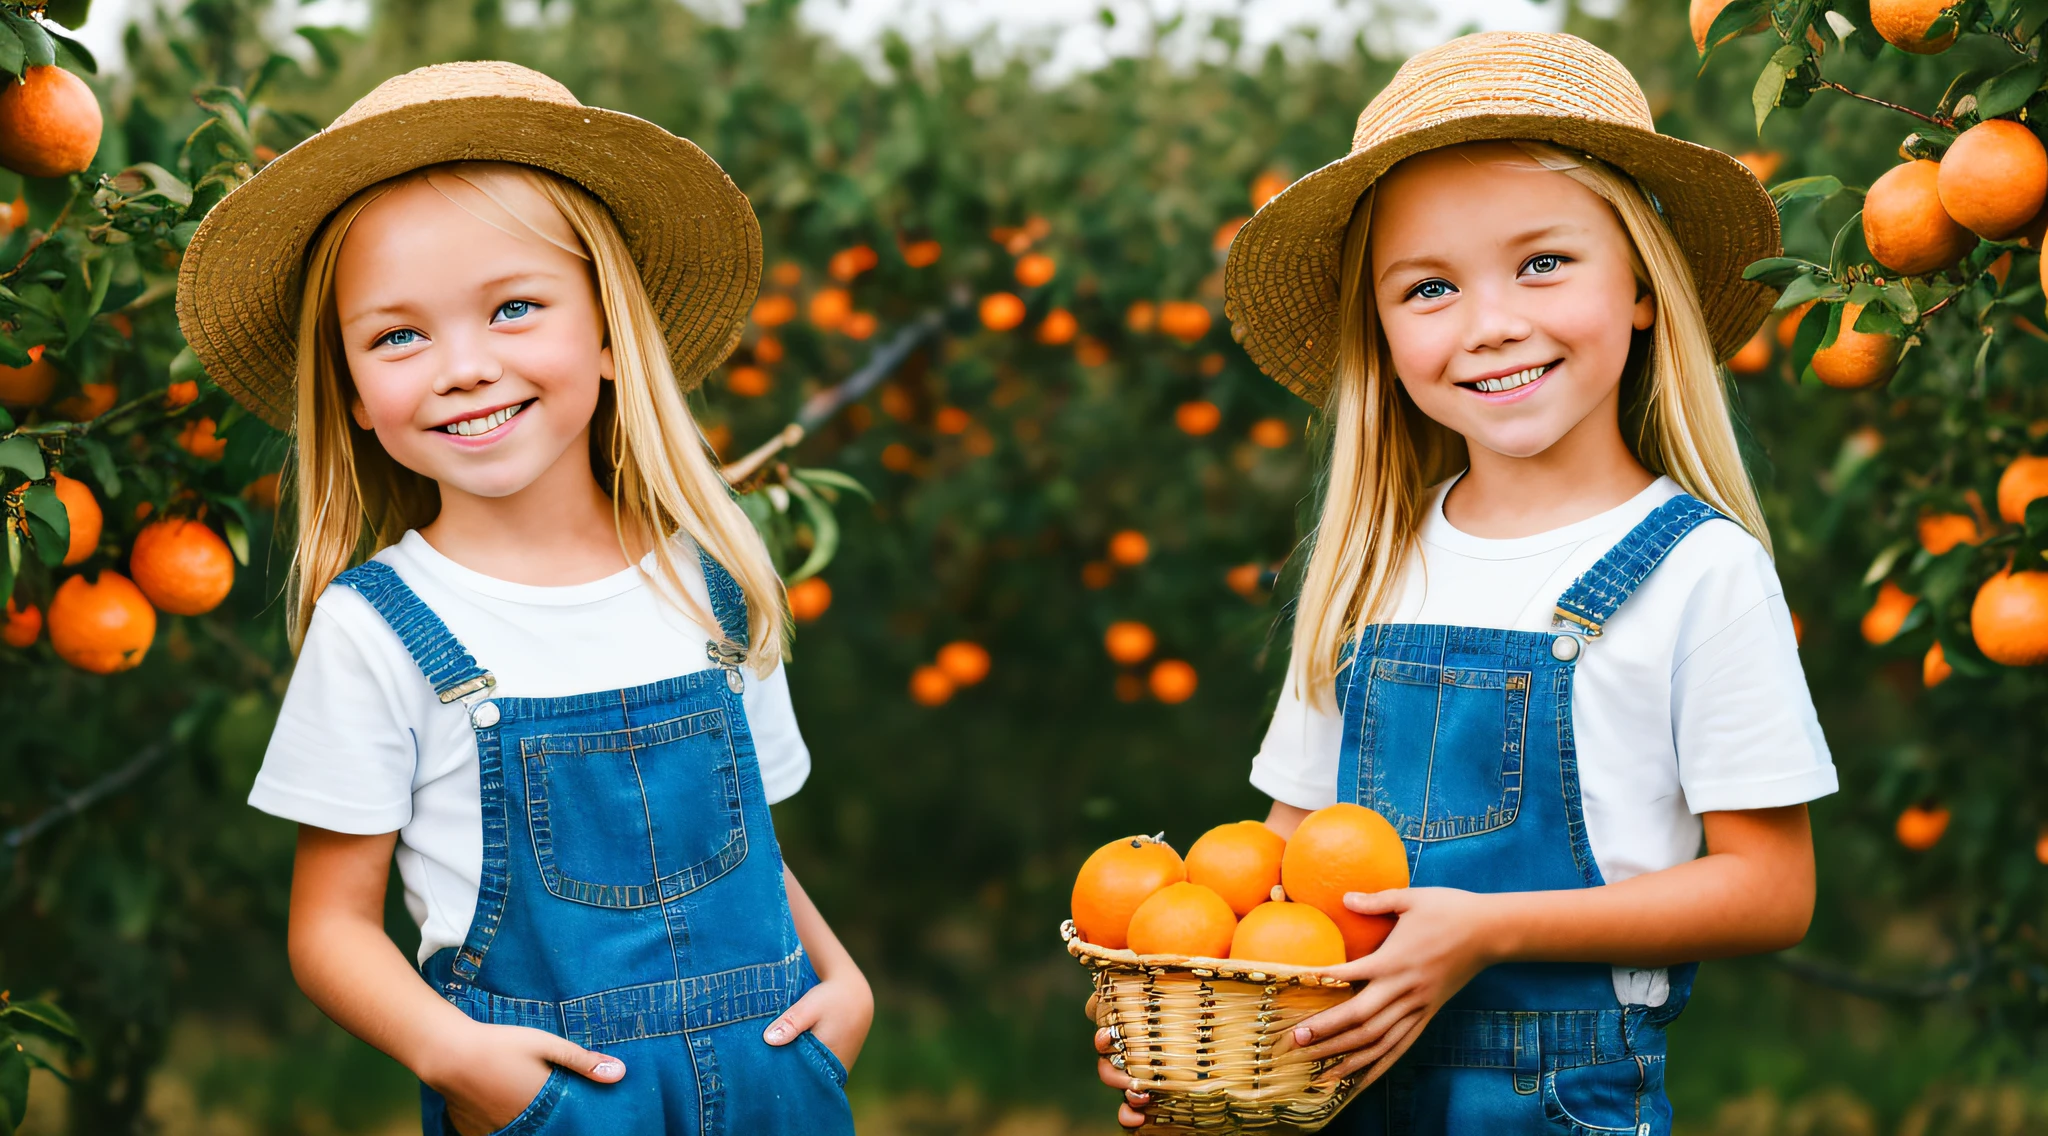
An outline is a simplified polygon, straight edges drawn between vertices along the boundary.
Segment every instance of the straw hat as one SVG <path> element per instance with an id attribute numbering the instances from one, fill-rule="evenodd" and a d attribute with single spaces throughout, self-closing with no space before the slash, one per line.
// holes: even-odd
<path id="1" fill-rule="evenodd" d="M 1269 201 L 1236 235 L 1225 268 L 1226 311 L 1234 335 L 1263 372 L 1312 402 L 1322 402 L 1333 374 L 1338 346 L 1339 273 L 1347 227 L 1363 191 L 1398 162 L 1421 152 L 1464 142 L 1511 139 L 1545 141 L 1593 156 L 1631 175 L 1649 193 L 1689 261 L 1714 346 L 1724 360 L 1748 341 L 1775 300 L 1772 289 L 1740 278 L 1748 263 L 1780 253 L 1778 214 L 1756 176 L 1727 154 L 1657 133 L 1642 89 L 1618 60 L 1579 37 L 1563 34 L 1498 32 L 1467 35 L 1410 58 L 1361 114 L 1349 155 L 1306 176 Z"/>
<path id="2" fill-rule="evenodd" d="M 309 242 L 330 213 L 359 191 L 377 182 L 425 166 L 457 160 L 502 160 L 551 170 L 582 185 L 609 208 L 621 228 L 665 333 L 677 379 L 687 391 L 734 349 L 760 281 L 761 231 L 749 202 L 714 161 L 695 145 L 635 116 L 581 105 L 565 86 L 538 72 L 501 61 L 432 65 L 386 80 L 321 131 L 272 161 L 210 211 L 185 252 L 177 292 L 181 329 L 211 378 L 254 413 L 281 430 L 290 428 L 295 412 L 297 332 L 304 256 Z"/>

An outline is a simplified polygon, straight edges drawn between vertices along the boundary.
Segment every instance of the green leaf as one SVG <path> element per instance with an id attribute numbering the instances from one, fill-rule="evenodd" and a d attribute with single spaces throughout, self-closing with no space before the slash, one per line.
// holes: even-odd
<path id="1" fill-rule="evenodd" d="M 54 42 L 39 21 L 7 11 L 0 11 L 0 18 L 4 18 L 6 25 L 18 38 L 24 50 L 26 62 L 29 66 L 53 66 L 56 61 Z"/>
<path id="2" fill-rule="evenodd" d="M 1897 313 L 1900 320 L 1908 324 L 1919 321 L 1921 310 L 1911 288 L 1902 282 L 1894 280 L 1887 283 L 1882 289 L 1884 301 Z"/>
<path id="3" fill-rule="evenodd" d="M 1883 303 L 1867 303 L 1862 309 L 1854 326 L 1854 331 L 1883 334 L 1901 338 L 1906 330 L 1905 325 L 1889 306 Z"/>
<path id="4" fill-rule="evenodd" d="M 81 29 L 88 17 L 92 0 L 50 0 L 44 12 L 47 18 L 68 29 L 76 30 Z"/>
<path id="5" fill-rule="evenodd" d="M 1809 301 L 1825 298 L 1831 299 L 1842 298 L 1838 293 L 1845 294 L 1845 290 L 1838 284 L 1818 273 L 1807 273 L 1793 278 L 1784 288 L 1774 308 L 1778 310 L 1789 310 Z"/>
<path id="6" fill-rule="evenodd" d="M 1789 180 L 1770 188 L 1769 193 L 1782 209 L 1786 205 L 1797 200 L 1829 197 L 1842 190 L 1844 184 L 1834 175 L 1816 175 Z"/>
<path id="7" fill-rule="evenodd" d="M 1990 119 L 2017 111 L 2024 106 L 2041 85 L 2045 66 L 2040 60 L 2023 63 L 1985 81 L 1976 88 L 1976 113 L 1983 119 Z"/>
<path id="8" fill-rule="evenodd" d="M 1748 33 L 1758 24 L 1768 20 L 1770 12 L 1770 0 L 1734 0 L 1723 8 L 1707 29 L 1702 54 L 1703 60 L 1723 43 Z"/>
<path id="9" fill-rule="evenodd" d="M 1772 110 L 1777 106 L 1790 72 L 1774 61 L 1767 64 L 1759 75 L 1752 92 L 1752 104 L 1757 132 L 1760 136 L 1762 127 Z"/>
<path id="10" fill-rule="evenodd" d="M 1799 276 L 1824 271 L 1821 265 L 1796 257 L 1773 257 L 1757 261 L 1746 267 L 1743 273 L 1743 279 L 1762 282 L 1772 287 L 1781 289 Z"/>
<path id="11" fill-rule="evenodd" d="M 6 22 L 0 20 L 0 71 L 19 77 L 26 68 L 26 51 L 20 39 Z"/>
<path id="12" fill-rule="evenodd" d="M 24 1053 L 10 1035 L 0 1032 L 0 1136 L 11 1136 L 26 1117 L 29 1087 L 29 1066 Z"/>
<path id="13" fill-rule="evenodd" d="M 105 496 L 110 499 L 119 497 L 122 490 L 122 483 L 111 452 L 98 438 L 91 435 L 83 435 L 76 439 L 75 445 L 85 456 L 95 479 L 99 484 Z"/>
<path id="14" fill-rule="evenodd" d="M 23 1022 L 33 1023 L 33 1031 L 52 1040 L 82 1045 L 83 1036 L 76 1023 L 68 1014 L 51 1002 L 40 1000 L 7 1003 L 7 1009 L 0 1012 L 0 1016 L 21 1019 L 15 1023 L 16 1028 L 21 1028 Z"/>
<path id="15" fill-rule="evenodd" d="M 23 496 L 23 507 L 31 526 L 31 532 L 38 544 L 38 554 L 52 567 L 61 562 L 69 546 L 70 527 L 67 508 L 56 495 L 54 485 L 38 483 L 29 486 Z M 50 559 L 50 552 L 55 552 L 56 561 Z"/>
<path id="16" fill-rule="evenodd" d="M 827 486 L 856 494 L 871 502 L 875 500 L 872 493 L 862 482 L 839 470 L 828 468 L 801 468 L 793 471 L 793 476 L 813 485 Z"/>
<path id="17" fill-rule="evenodd" d="M 31 438 L 17 436 L 0 440 L 0 468 L 10 468 L 20 472 L 33 481 L 40 481 L 46 476 L 44 460 L 39 446 Z"/>
<path id="18" fill-rule="evenodd" d="M 0 433 L 11 431 L 15 425 L 15 421 L 12 416 L 4 407 L 0 407 Z M 23 360 L 27 358 L 24 353 Z M 3 358 L 0 362 L 5 362 Z"/>
<path id="19" fill-rule="evenodd" d="M 13 525 L 0 518 L 0 527 L 6 530 L 4 550 L 0 550 L 0 607 L 4 605 L 11 597 L 18 569 L 19 559 L 18 538 Z"/>
<path id="20" fill-rule="evenodd" d="M 245 567 L 249 564 L 249 541 L 246 529 L 240 520 L 231 517 L 223 519 L 223 533 L 237 563 Z"/>
<path id="21" fill-rule="evenodd" d="M 1900 557 L 1914 548 L 1915 541 L 1902 539 L 1886 547 L 1875 557 L 1862 578 L 1862 586 L 1869 587 L 1877 584 L 1887 576 Z"/>
<path id="22" fill-rule="evenodd" d="M 818 573 L 828 566 L 835 555 L 840 538 L 840 527 L 831 507 L 813 490 L 799 479 L 792 478 L 788 484 L 791 494 L 802 504 L 805 516 L 813 529 L 813 544 L 804 562 L 787 578 L 792 581 L 802 580 Z"/>

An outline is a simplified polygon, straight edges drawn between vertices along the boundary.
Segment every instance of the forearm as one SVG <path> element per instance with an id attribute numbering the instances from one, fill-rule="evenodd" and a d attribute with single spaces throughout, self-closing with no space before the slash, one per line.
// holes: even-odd
<path id="1" fill-rule="evenodd" d="M 866 986 L 866 980 L 859 968 L 794 875 L 785 864 L 785 885 L 793 919 L 799 938 L 820 979 L 835 981 L 846 980 Z"/>
<path id="2" fill-rule="evenodd" d="M 400 1062 L 429 1084 L 437 1082 L 437 1063 L 452 1055 L 450 1042 L 473 1023 L 465 1014 L 435 993 L 381 927 L 341 912 L 295 913 L 291 921 L 289 952 L 294 975 L 307 997 L 342 1028 Z"/>

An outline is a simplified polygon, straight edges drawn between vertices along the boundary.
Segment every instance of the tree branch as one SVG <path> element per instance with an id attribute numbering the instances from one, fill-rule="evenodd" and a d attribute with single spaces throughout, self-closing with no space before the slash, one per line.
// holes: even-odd
<path id="1" fill-rule="evenodd" d="M 168 739 L 161 739 L 146 746 L 127 762 L 71 794 L 33 819 L 0 835 L 0 851 L 11 855 L 56 825 L 86 810 L 101 800 L 134 782 L 170 755 L 173 747 Z"/>
<path id="2" fill-rule="evenodd" d="M 1974 963 L 1917 979 L 1905 980 L 1867 976 L 1830 964 L 1785 953 L 1766 955 L 1770 962 L 1798 978 L 1811 983 L 1874 1000 L 1887 1001 L 1907 1000 L 1929 1001 L 1955 996 L 1974 982 L 1982 967 Z"/>
<path id="3" fill-rule="evenodd" d="M 1934 117 L 1906 106 L 1864 94 L 1833 80 L 1820 79 L 1818 86 L 1836 91 L 1850 97 L 1905 114 L 1933 125 L 1946 128 L 1953 125 L 1953 120 Z"/>

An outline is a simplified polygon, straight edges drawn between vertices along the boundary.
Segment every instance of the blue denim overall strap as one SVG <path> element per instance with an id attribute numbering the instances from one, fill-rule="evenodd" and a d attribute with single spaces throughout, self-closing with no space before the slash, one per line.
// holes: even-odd
<path id="1" fill-rule="evenodd" d="M 332 583 L 354 590 L 368 600 L 395 632 L 444 704 L 495 686 L 495 680 L 448 631 L 442 621 L 401 579 L 396 571 L 384 562 L 369 560 L 338 575 Z"/>
<path id="2" fill-rule="evenodd" d="M 559 1069 L 501 1136 L 609 1136 L 618 1132 L 683 1134 L 852 1133 L 842 1064 L 813 1034 L 773 1048 L 760 1037 L 767 1023 L 818 982 L 789 915 L 780 854 L 739 686 L 723 664 L 636 687 L 556 697 L 503 697 L 487 686 L 464 696 L 477 746 L 483 846 L 476 913 L 461 947 L 439 950 L 422 965 L 423 976 L 438 993 L 478 1022 L 539 1028 L 622 1059 L 626 1079 L 606 1086 Z M 391 569 L 376 563 L 344 575 L 386 618 L 437 689 L 481 669 L 443 623 Z M 745 599 L 729 573 L 705 556 L 706 587 L 727 646 L 745 636 Z M 446 1103 L 423 1086 L 422 1120 L 425 1136 L 447 1136 Z"/>
<path id="3" fill-rule="evenodd" d="M 1368 805 L 1385 815 L 1405 842 L 1414 886 L 1444 886 L 1482 892 L 1557 890 L 1598 886 L 1604 882 L 1587 839 L 1571 710 L 1575 666 L 1584 651 L 1597 651 L 1604 626 L 1685 535 L 1718 513 L 1682 495 L 1657 507 L 1568 588 L 1556 607 L 1564 634 L 1422 624 L 1377 624 L 1364 629 L 1339 677 L 1338 692 L 1344 723 L 1338 785 L 1340 798 Z M 1465 1132 L 1668 1133 L 1670 1108 L 1662 1093 L 1663 1028 L 1685 1005 L 1695 967 L 1672 967 L 1669 998 L 1657 1008 L 1622 1004 L 1615 995 L 1611 966 L 1582 963 L 1510 963 L 1484 970 L 1451 1000 L 1389 1077 L 1360 1098 L 1330 1131 L 1412 1136 Z"/>

